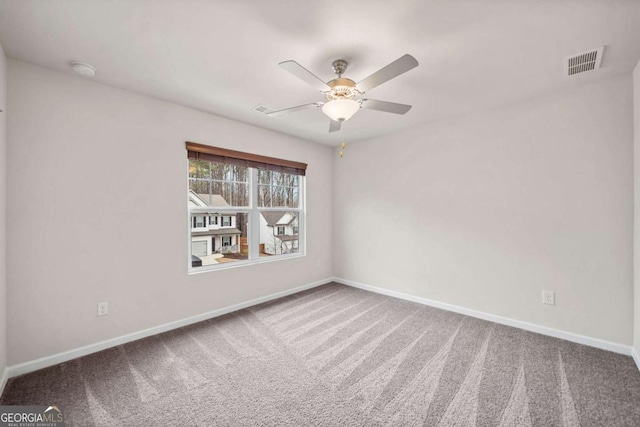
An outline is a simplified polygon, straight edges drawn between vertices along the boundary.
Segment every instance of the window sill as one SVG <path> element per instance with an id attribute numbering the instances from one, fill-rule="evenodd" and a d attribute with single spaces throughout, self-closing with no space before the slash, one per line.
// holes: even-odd
<path id="1" fill-rule="evenodd" d="M 281 261 L 305 257 L 306 253 L 296 253 L 294 254 L 290 254 L 264 257 L 252 260 L 246 260 L 234 262 L 195 268 L 189 267 L 188 271 L 188 275 L 192 275 L 235 268 Z"/>

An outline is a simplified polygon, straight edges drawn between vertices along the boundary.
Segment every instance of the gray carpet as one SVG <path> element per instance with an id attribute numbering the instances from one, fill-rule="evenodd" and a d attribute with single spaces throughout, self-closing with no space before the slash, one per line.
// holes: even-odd
<path id="1" fill-rule="evenodd" d="M 1 404 L 61 405 L 70 426 L 501 426 L 640 426 L 640 375 L 632 358 L 336 284 L 330 284 L 238 312 L 97 353 L 10 380 L 1 399 Z"/>

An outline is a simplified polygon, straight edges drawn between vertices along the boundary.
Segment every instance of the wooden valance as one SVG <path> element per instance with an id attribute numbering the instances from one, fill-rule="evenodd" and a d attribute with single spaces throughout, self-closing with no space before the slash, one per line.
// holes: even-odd
<path id="1" fill-rule="evenodd" d="M 293 161 L 270 157 L 210 146 L 192 142 L 186 142 L 186 147 L 189 159 L 210 161 L 220 163 L 254 168 L 282 172 L 304 176 L 306 172 L 307 164 Z"/>

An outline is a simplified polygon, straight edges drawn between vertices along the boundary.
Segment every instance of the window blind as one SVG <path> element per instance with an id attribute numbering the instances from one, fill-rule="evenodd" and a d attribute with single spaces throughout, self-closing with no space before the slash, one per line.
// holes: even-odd
<path id="1" fill-rule="evenodd" d="M 280 172 L 304 176 L 307 168 L 307 164 L 293 161 L 264 156 L 232 150 L 191 142 L 186 142 L 186 147 L 189 159 L 202 160 L 227 164 Z"/>

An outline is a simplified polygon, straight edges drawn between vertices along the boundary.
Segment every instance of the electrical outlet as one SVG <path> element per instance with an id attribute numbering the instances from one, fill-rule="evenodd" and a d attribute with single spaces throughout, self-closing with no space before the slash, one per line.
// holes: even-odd
<path id="1" fill-rule="evenodd" d="M 552 291 L 542 291 L 542 300 L 543 304 L 554 305 L 555 305 L 555 293 Z"/>
<path id="2" fill-rule="evenodd" d="M 108 302 L 101 302 L 97 304 L 97 316 L 104 316 L 108 314 Z"/>

